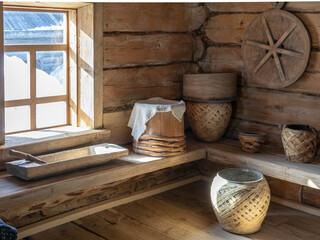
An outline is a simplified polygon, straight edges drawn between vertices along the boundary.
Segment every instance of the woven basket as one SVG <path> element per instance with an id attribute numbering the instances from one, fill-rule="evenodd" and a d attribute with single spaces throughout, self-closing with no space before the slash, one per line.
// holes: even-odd
<path id="1" fill-rule="evenodd" d="M 222 137 L 226 130 L 230 120 L 232 112 L 232 107 L 231 103 L 201 103 L 197 102 L 187 101 L 186 104 L 187 108 L 186 112 L 190 126 L 193 132 L 200 140 L 208 142 L 214 142 L 218 140 Z"/>
<path id="2" fill-rule="evenodd" d="M 285 126 L 284 125 L 281 136 L 284 149 L 286 157 L 289 161 L 298 162 L 310 162 L 315 155 L 317 151 L 317 147 L 318 139 L 316 130 L 312 127 L 306 125 L 293 124 Z"/>
<path id="3" fill-rule="evenodd" d="M 253 170 L 234 168 L 221 170 L 214 179 L 211 188 L 211 199 L 213 208 L 220 225 L 225 230 L 238 234 L 250 234 L 258 231 L 261 227 L 261 225 L 267 213 L 270 201 L 270 190 L 267 182 L 261 173 Z"/>

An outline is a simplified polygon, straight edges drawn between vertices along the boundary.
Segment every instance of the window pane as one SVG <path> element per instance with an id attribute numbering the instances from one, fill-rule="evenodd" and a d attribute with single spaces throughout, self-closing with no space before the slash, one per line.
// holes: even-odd
<path id="1" fill-rule="evenodd" d="M 29 52 L 4 52 L 4 69 L 5 91 L 5 101 L 30 98 L 30 69 Z"/>
<path id="2" fill-rule="evenodd" d="M 54 103 L 37 104 L 36 109 L 36 127 L 38 128 L 42 128 L 52 126 L 61 125 L 66 124 L 66 102 L 52 102 Z"/>
<path id="3" fill-rule="evenodd" d="M 60 95 L 66 95 L 66 55 L 65 51 L 38 51 L 36 54 L 36 69 L 37 67 L 36 76 L 36 87 L 37 97 L 53 96 Z"/>
<path id="4" fill-rule="evenodd" d="M 30 129 L 30 106 L 20 106 L 18 107 L 11 107 L 5 108 L 5 127 L 6 133 L 20 131 L 26 130 Z"/>
<path id="5" fill-rule="evenodd" d="M 66 44 L 66 13 L 46 12 L 37 12 L 15 11 L 3 11 L 4 27 L 4 45 L 15 45 L 50 44 Z"/>

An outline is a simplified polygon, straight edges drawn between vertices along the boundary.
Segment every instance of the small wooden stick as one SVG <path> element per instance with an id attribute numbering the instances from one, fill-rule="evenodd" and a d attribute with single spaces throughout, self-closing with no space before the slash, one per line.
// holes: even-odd
<path id="1" fill-rule="evenodd" d="M 10 149 L 9 152 L 10 155 L 15 156 L 21 158 L 23 158 L 30 161 L 41 164 L 45 164 L 48 162 L 41 160 L 41 159 L 30 154 L 19 151 L 12 149 Z"/>

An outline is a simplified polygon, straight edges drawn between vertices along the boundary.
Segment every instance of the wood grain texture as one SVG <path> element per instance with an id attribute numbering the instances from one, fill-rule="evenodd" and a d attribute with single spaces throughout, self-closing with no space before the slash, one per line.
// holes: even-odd
<path id="1" fill-rule="evenodd" d="M 196 3 L 122 3 L 103 3 L 103 28 L 104 32 L 150 32 L 154 31 L 173 32 L 186 32 L 198 29 L 205 21 L 207 14 L 207 8 Z"/>
<path id="2" fill-rule="evenodd" d="M 160 97 L 170 99 L 178 99 L 182 97 L 182 89 L 183 73 L 194 73 L 198 71 L 198 67 L 194 64 L 173 64 L 173 65 L 142 68 L 118 69 L 104 71 L 104 108 L 110 108 L 128 105 L 133 105 L 136 101 L 146 99 L 152 97 Z"/>
<path id="3" fill-rule="evenodd" d="M 244 14 L 222 14 L 211 17 L 208 22 L 204 27 L 205 33 L 211 42 L 216 43 L 224 43 L 240 45 L 245 31 L 252 20 L 259 15 L 255 14 Z"/>
<path id="4" fill-rule="evenodd" d="M 165 64 L 178 61 L 193 61 L 193 50 L 195 43 L 195 38 L 188 34 L 163 34 L 141 35 L 117 34 L 115 35 L 108 35 L 104 36 L 104 42 L 103 46 L 104 50 L 104 68 L 109 68 L 156 64 Z"/>
<path id="5" fill-rule="evenodd" d="M 218 47 L 212 46 L 208 48 L 207 49 L 206 54 L 204 58 L 199 62 L 199 65 L 203 71 L 208 72 L 234 72 L 241 73 L 243 66 L 243 64 L 241 52 L 241 48 L 239 47 Z"/>
<path id="6" fill-rule="evenodd" d="M 302 186 L 301 195 L 301 203 L 305 204 L 318 208 L 320 208 L 320 189 L 316 190 L 312 188 L 304 186 Z"/>
<path id="7" fill-rule="evenodd" d="M 218 225 L 217 219 L 213 213 L 208 192 L 210 183 L 200 181 L 176 189 L 113 208 L 78 220 L 74 222 L 83 229 L 98 236 L 108 239 L 130 240 L 137 239 L 145 240 L 156 239 L 163 239 L 172 240 L 183 239 L 206 240 L 212 239 L 221 240 L 229 239 L 234 240 L 267 239 L 279 240 L 288 239 L 296 240 L 309 239 L 318 239 L 320 232 L 318 227 L 319 221 L 319 217 L 304 213 L 288 207 L 282 206 L 276 203 L 271 203 L 265 220 L 260 231 L 251 235 L 247 235 L 241 236 L 232 234 L 221 229 Z M 42 240 L 44 237 L 49 240 L 58 239 L 65 239 L 70 234 L 67 228 L 61 227 L 53 229 L 61 235 L 51 234 L 49 233 L 54 230 L 31 236 L 36 240 Z M 65 232 L 61 232 L 60 228 L 65 230 Z M 279 202 L 284 202 L 278 197 Z"/>
<path id="8" fill-rule="evenodd" d="M 4 67 L 3 41 L 3 31 L 1 31 L 0 36 L 0 145 L 4 144 L 5 142 L 5 120 L 4 101 L 4 90 L 5 92 L 4 85 Z M 0 5 L 0 29 L 4 28 L 3 27 L 3 2 L 1 2 Z"/>
<path id="9" fill-rule="evenodd" d="M 266 89 L 240 88 L 240 95 L 237 101 L 235 116 L 242 119 L 257 121 L 276 125 L 281 124 L 306 124 L 315 127 L 316 129 L 320 129 L 320 124 L 317 120 L 320 116 L 317 110 L 320 106 L 319 98 L 315 96 L 303 95 L 304 94 L 288 93 L 284 94 L 281 92 L 265 90 Z"/>
<path id="10" fill-rule="evenodd" d="M 53 196 L 48 199 L 37 201 L 27 204 L 23 204 L 0 212 L 1 218 L 12 225 L 18 227 L 20 227 L 61 214 L 94 204 L 107 200 L 110 200 L 131 195 L 137 192 L 145 191 L 161 184 L 170 183 L 191 178 L 199 174 L 199 173 L 195 165 L 197 163 L 190 163 L 184 165 L 173 167 L 134 177 L 88 189 L 80 191 L 76 191 L 66 194 L 57 196 Z"/>
<path id="11" fill-rule="evenodd" d="M 304 24 L 308 31 L 309 31 L 312 42 L 312 47 L 319 48 L 320 46 L 320 27 L 318 23 L 319 23 L 320 19 L 320 14 L 304 13 L 299 13 L 295 15 L 304 23 Z"/>
<path id="12" fill-rule="evenodd" d="M 255 13 L 258 12 L 262 12 L 274 8 L 272 3 L 270 2 L 258 2 L 260 3 L 254 2 L 230 2 L 228 3 L 206 3 L 206 5 L 209 9 L 210 11 L 215 12 L 237 12 L 241 13 L 246 12 L 251 12 Z"/>
<path id="13" fill-rule="evenodd" d="M 320 10 L 320 3 L 318 2 L 286 2 L 284 9 L 289 11 L 296 12 L 319 12 Z"/>

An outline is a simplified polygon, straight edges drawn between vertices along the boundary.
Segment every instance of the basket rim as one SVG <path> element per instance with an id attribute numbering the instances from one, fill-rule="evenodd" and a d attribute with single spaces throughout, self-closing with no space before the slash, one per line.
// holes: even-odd
<path id="1" fill-rule="evenodd" d="M 256 183 L 261 181 L 264 179 L 264 175 L 261 173 L 255 170 L 246 168 L 227 168 L 222 170 L 217 173 L 217 176 L 229 182 L 230 183 L 238 183 L 243 184 L 252 183 Z M 256 175 L 257 179 L 253 180 L 243 181 L 232 180 L 227 178 L 223 176 L 224 173 L 229 172 L 237 172 L 235 171 L 240 171 L 244 173 L 250 173 Z"/>

